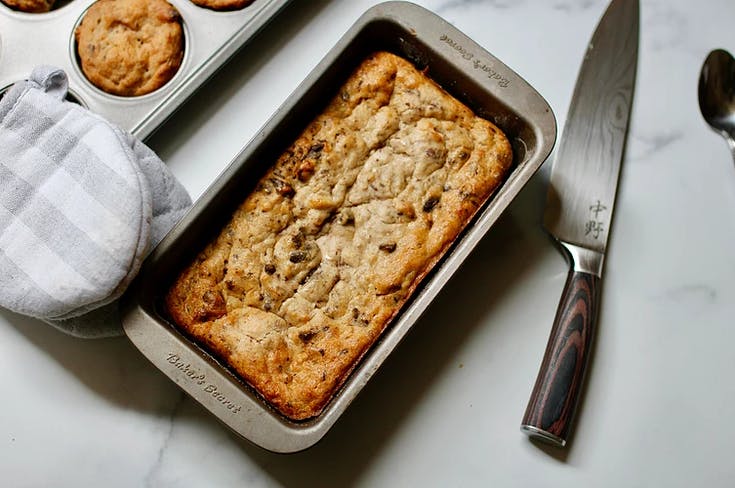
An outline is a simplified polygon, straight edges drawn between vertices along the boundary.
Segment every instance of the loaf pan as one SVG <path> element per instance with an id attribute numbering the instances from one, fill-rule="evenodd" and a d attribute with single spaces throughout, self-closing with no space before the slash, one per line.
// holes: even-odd
<path id="1" fill-rule="evenodd" d="M 220 12 L 197 6 L 189 0 L 166 0 L 181 13 L 184 33 L 184 56 L 181 66 L 174 77 L 162 87 L 152 93 L 135 97 L 123 97 L 108 94 L 91 84 L 83 74 L 77 58 L 74 30 L 95 0 L 57 0 L 57 7 L 46 13 L 27 13 L 15 11 L 0 2 L 0 94 L 14 83 L 29 76 L 34 67 L 45 64 L 63 68 L 69 77 L 71 99 L 99 114 L 142 139 L 146 139 L 211 76 L 277 14 L 291 0 L 257 0 L 240 10 Z"/>
<path id="2" fill-rule="evenodd" d="M 409 2 L 386 2 L 368 10 L 326 56 L 197 202 L 192 209 L 147 259 L 139 276 L 125 297 L 123 325 L 127 336 L 153 364 L 225 424 L 247 439 L 268 450 L 284 453 L 304 450 L 322 438 L 417 320 L 453 274 L 551 152 L 556 136 L 556 122 L 550 107 L 538 93 L 515 73 L 440 17 Z M 252 188 L 266 169 L 324 107 L 355 67 L 374 50 L 387 50 L 411 60 L 450 93 L 502 129 L 513 143 L 514 161 L 512 171 L 497 192 L 485 205 L 404 306 L 402 311 L 358 364 L 342 387 L 319 416 L 304 422 L 291 422 L 269 407 L 230 371 L 188 339 L 167 321 L 161 307 L 163 293 L 176 276 L 219 231 L 245 196 L 242 188 Z"/>

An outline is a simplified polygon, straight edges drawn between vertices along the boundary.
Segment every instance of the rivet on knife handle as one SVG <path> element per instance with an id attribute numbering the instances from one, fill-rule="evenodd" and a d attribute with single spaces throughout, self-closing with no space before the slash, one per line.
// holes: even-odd
<path id="1" fill-rule="evenodd" d="M 563 447 L 567 441 L 583 384 L 597 322 L 601 264 L 602 256 L 568 244 L 562 243 L 569 251 L 572 264 L 560 302 L 540 370 L 520 428 L 530 436 Z"/>

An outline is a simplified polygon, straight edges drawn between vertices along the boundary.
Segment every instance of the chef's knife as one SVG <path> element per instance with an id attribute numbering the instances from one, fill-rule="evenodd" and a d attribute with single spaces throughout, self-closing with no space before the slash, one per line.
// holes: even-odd
<path id="1" fill-rule="evenodd" d="M 613 0 L 601 20 L 589 44 L 580 70 L 562 137 L 552 169 L 544 218 L 544 227 L 558 242 L 570 262 L 570 269 L 538 376 L 520 429 L 531 436 L 562 447 L 566 444 L 583 382 L 597 319 L 600 283 L 633 96 L 637 63 L 639 20 L 639 0 Z"/>

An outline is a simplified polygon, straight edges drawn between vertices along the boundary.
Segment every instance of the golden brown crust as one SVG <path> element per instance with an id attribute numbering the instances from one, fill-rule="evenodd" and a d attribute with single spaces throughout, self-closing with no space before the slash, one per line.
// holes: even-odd
<path id="1" fill-rule="evenodd" d="M 183 58 L 183 32 L 180 15 L 174 7 L 164 0 L 98 0 L 87 12 L 75 32 L 78 54 L 82 69 L 88 80 L 104 91 L 119 96 L 140 96 L 156 90 L 168 82 L 178 70 Z"/>
<path id="2" fill-rule="evenodd" d="M 167 309 L 176 324 L 232 368 L 282 414 L 297 421 L 318 415 L 356 364 L 489 195 L 498 187 L 512 162 L 511 146 L 498 128 L 474 114 L 399 56 L 381 52 L 370 57 L 357 69 L 323 113 L 315 119 L 263 177 L 254 192 L 248 196 L 220 235 L 183 271 L 166 296 Z"/>
<path id="3" fill-rule="evenodd" d="M 50 11 L 56 0 L 0 0 L 3 3 L 13 9 L 25 12 L 34 13 L 42 13 Z"/>
<path id="4" fill-rule="evenodd" d="M 241 9 L 247 6 L 253 2 L 253 0 L 190 0 L 195 4 L 200 6 L 206 8 L 223 11 L 228 10 L 236 10 Z"/>

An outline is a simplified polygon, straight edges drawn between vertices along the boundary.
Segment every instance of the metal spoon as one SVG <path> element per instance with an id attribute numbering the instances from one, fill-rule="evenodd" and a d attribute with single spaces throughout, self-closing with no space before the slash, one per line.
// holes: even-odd
<path id="1" fill-rule="evenodd" d="M 710 52 L 703 64 L 700 74 L 698 92 L 700 110 L 704 118 L 711 127 L 726 139 L 735 159 L 735 58 L 728 52 L 719 48 Z"/>

